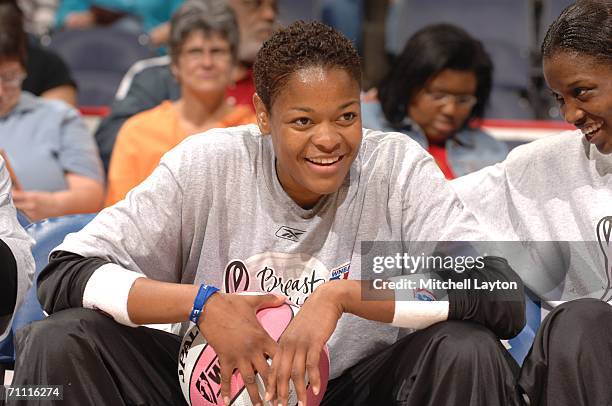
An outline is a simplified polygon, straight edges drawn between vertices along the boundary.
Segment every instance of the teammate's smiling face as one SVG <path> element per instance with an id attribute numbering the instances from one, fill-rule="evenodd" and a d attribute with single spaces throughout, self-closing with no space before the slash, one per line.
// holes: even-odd
<path id="1" fill-rule="evenodd" d="M 566 121 L 581 129 L 587 140 L 596 146 L 599 151 L 605 154 L 612 154 L 612 68 L 609 64 L 591 56 L 574 52 L 560 51 L 544 59 L 543 65 L 544 75 L 548 84 L 558 101 Z"/>
<path id="2" fill-rule="evenodd" d="M 296 203 L 305 208 L 312 207 L 322 196 L 337 191 L 346 177 L 360 147 L 362 135 L 360 111 L 360 87 L 358 82 L 344 69 L 315 66 L 301 69 L 291 74 L 275 98 L 269 112 L 259 98 L 255 96 L 258 124 L 263 134 L 271 134 L 276 157 L 276 169 L 279 180 L 285 191 Z"/>

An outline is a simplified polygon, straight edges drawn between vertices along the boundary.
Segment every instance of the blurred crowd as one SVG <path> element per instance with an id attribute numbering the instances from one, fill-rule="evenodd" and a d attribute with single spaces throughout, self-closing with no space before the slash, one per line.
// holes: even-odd
<path id="1" fill-rule="evenodd" d="M 152 172 L 162 155 L 188 136 L 211 129 L 255 122 L 252 98 L 254 91 L 252 65 L 259 48 L 277 27 L 297 19 L 318 19 L 337 28 L 356 44 L 364 64 L 362 117 L 364 128 L 403 132 L 420 143 L 434 158 L 449 180 L 503 160 L 508 152 L 508 146 L 477 127 L 481 118 L 508 118 L 549 118 L 552 110 L 534 106 L 526 110 L 521 107 L 536 100 L 540 70 L 515 86 L 506 84 L 504 72 L 516 67 L 495 65 L 505 60 L 486 46 L 506 49 L 485 29 L 475 29 L 467 17 L 474 12 L 467 3 L 464 14 L 458 13 L 452 2 L 439 1 L 420 7 L 408 0 L 384 1 L 357 0 L 298 2 L 267 0 L 175 0 L 171 1 L 79 0 L 0 0 L 0 148 L 14 175 L 16 207 L 32 221 L 65 214 L 97 211 L 120 200 Z M 546 0 L 513 1 L 515 12 L 508 20 L 510 24 L 531 27 L 536 42 L 539 26 L 532 21 L 545 20 Z M 86 106 L 103 106 L 106 114 L 92 136 L 77 109 Z M 498 0 L 486 12 L 494 24 L 499 13 L 506 12 L 509 2 Z M 453 17 L 430 23 L 430 7 L 448 11 Z M 508 45 L 509 52 L 524 54 L 522 39 Z M 397 24 L 403 18 L 414 21 L 414 25 Z M 219 12 L 228 3 L 233 14 Z"/>

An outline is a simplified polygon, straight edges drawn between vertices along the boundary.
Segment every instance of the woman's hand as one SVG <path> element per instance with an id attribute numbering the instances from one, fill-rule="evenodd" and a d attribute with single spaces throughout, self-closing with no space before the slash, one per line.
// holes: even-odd
<path id="1" fill-rule="evenodd" d="M 256 317 L 256 311 L 263 308 L 276 307 L 284 303 L 284 298 L 270 294 L 264 295 L 248 295 L 215 293 L 206 303 L 198 326 L 203 335 L 218 355 L 221 369 L 221 394 L 225 404 L 229 405 L 230 400 L 231 378 L 234 370 L 238 369 L 243 379 L 253 405 L 262 405 L 255 377 L 257 373 L 262 374 L 264 381 L 268 378 L 269 366 L 265 356 L 273 357 L 276 353 L 278 345 L 262 327 Z"/>
<path id="2" fill-rule="evenodd" d="M 306 301 L 279 340 L 279 347 L 273 358 L 271 372 L 268 376 L 266 388 L 266 401 L 276 399 L 275 404 L 287 405 L 289 394 L 289 379 L 292 380 L 298 397 L 299 405 L 306 405 L 306 398 L 305 371 L 307 370 L 309 382 L 316 396 L 321 388 L 321 381 L 319 373 L 319 366 L 320 354 L 336 327 L 338 321 L 344 312 L 342 302 L 344 284 L 333 281 L 320 286 Z"/>
<path id="3" fill-rule="evenodd" d="M 15 207 L 23 212 L 30 220 L 35 221 L 54 216 L 57 213 L 56 200 L 53 193 L 41 191 L 25 191 L 13 190 L 12 193 Z"/>
<path id="4" fill-rule="evenodd" d="M 81 29 L 90 27 L 95 25 L 95 18 L 94 14 L 90 11 L 85 11 L 81 12 L 74 12 L 67 15 L 63 26 L 67 29 Z"/>
<path id="5" fill-rule="evenodd" d="M 71 173 L 66 173 L 65 178 L 69 189 L 54 192 L 38 191 L 24 191 L 13 189 L 12 192 L 15 207 L 25 213 L 31 221 L 36 221 L 51 217 L 61 216 L 70 214 L 91 213 L 99 211 L 102 205 L 104 189 L 101 183 L 93 179 L 84 176 Z"/>
<path id="6" fill-rule="evenodd" d="M 156 46 L 161 46 L 168 43 L 170 32 L 170 23 L 164 23 L 155 27 L 149 31 L 149 37 L 152 44 Z"/>

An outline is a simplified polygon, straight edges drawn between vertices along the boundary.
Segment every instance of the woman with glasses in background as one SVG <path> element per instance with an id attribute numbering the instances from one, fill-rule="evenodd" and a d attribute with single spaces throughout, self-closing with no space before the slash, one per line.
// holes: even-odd
<path id="1" fill-rule="evenodd" d="M 426 27 L 414 34 L 408 41 L 402 53 L 397 58 L 392 68 L 378 89 L 378 102 L 362 103 L 363 126 L 367 128 L 405 133 L 415 140 L 432 155 L 447 178 L 458 177 L 503 160 L 508 152 L 507 146 L 483 131 L 469 127 L 470 120 L 482 118 L 490 94 L 493 68 L 491 60 L 480 42 L 472 38 L 460 28 L 447 24 L 439 24 Z"/>
<path id="2" fill-rule="evenodd" d="M 26 76 L 26 36 L 23 30 L 21 16 L 12 4 L 0 4 L 0 146 L 14 171 L 14 177 L 18 184 L 13 182 L 13 197 L 15 206 L 33 220 L 76 213 L 96 212 L 101 208 L 103 200 L 103 172 L 96 145 L 85 124 L 76 110 L 63 102 L 43 99 L 21 90 L 22 83 Z"/>

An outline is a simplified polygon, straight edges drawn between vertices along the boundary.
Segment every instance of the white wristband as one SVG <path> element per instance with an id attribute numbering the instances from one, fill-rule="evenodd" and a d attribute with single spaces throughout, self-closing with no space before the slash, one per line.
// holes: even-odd
<path id="1" fill-rule="evenodd" d="M 395 301 L 395 310 L 392 325 L 397 327 L 417 329 L 423 329 L 438 322 L 447 320 L 449 312 L 449 301 L 429 301 L 407 300 Z"/>
<path id="2" fill-rule="evenodd" d="M 128 326 L 135 327 L 139 326 L 130 320 L 127 307 L 129 292 L 135 280 L 146 276 L 142 274 L 128 270 L 118 265 L 109 263 L 102 266 L 95 271 L 91 276 L 85 287 L 83 298 L 83 307 L 93 309 L 98 309 L 108 314 L 113 317 L 115 321 Z"/>

